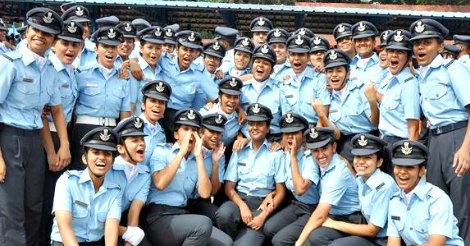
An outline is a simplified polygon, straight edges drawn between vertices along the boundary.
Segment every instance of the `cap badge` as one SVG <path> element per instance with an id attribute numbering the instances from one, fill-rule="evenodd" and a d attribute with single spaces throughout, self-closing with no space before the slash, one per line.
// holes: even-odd
<path id="1" fill-rule="evenodd" d="M 127 23 L 125 27 L 124 28 L 125 31 L 127 32 L 131 32 L 132 30 L 132 25 L 131 27 L 130 23 Z"/>
<path id="2" fill-rule="evenodd" d="M 315 45 L 319 45 L 321 42 L 321 40 L 318 36 L 314 38 L 313 42 Z"/>
<path id="3" fill-rule="evenodd" d="M 134 127 L 138 129 L 140 129 L 142 127 L 143 123 L 141 119 L 137 117 L 136 116 L 134 123 Z"/>
<path id="4" fill-rule="evenodd" d="M 112 134 L 110 134 L 108 129 L 103 129 L 103 131 L 104 132 L 100 133 L 100 139 L 103 141 L 108 141 L 110 139 L 111 135 Z"/>
<path id="5" fill-rule="evenodd" d="M 329 59 L 334 60 L 338 59 L 337 58 L 337 54 L 336 51 L 333 50 L 330 54 L 329 57 Z"/>
<path id="6" fill-rule="evenodd" d="M 403 41 L 403 37 L 404 37 L 401 32 L 402 31 L 397 31 L 396 35 L 395 33 L 394 39 L 396 42 L 400 42 Z"/>
<path id="7" fill-rule="evenodd" d="M 343 32 L 345 31 L 345 28 L 341 23 L 338 28 L 338 32 L 342 33 Z"/>
<path id="8" fill-rule="evenodd" d="M 300 45 L 302 45 L 303 44 L 303 40 L 301 35 L 299 35 L 301 34 L 297 35 L 297 37 L 295 41 L 295 44 Z"/>
<path id="9" fill-rule="evenodd" d="M 77 25 L 76 27 L 75 22 L 70 22 L 67 28 L 68 32 L 73 33 L 75 33 L 77 30 Z"/>
<path id="10" fill-rule="evenodd" d="M 261 47 L 261 51 L 263 54 L 267 54 L 269 51 L 269 50 L 267 45 L 263 45 L 262 49 Z"/>
<path id="11" fill-rule="evenodd" d="M 233 79 L 229 82 L 229 84 L 231 87 L 236 87 L 238 83 L 237 82 L 235 78 L 231 78 Z"/>
<path id="12" fill-rule="evenodd" d="M 255 104 L 253 108 L 252 107 L 252 112 L 256 114 L 258 114 L 260 112 L 260 108 L 258 104 Z"/>
<path id="13" fill-rule="evenodd" d="M 384 41 L 386 41 L 389 34 L 389 31 L 385 31 L 383 34 L 382 39 Z"/>
<path id="14" fill-rule="evenodd" d="M 306 33 L 305 29 L 303 28 L 302 27 L 299 31 L 300 36 L 301 35 L 305 35 Z"/>
<path id="15" fill-rule="evenodd" d="M 81 7 L 77 7 L 75 12 L 76 16 L 80 17 L 84 15 L 84 11 Z"/>
<path id="16" fill-rule="evenodd" d="M 242 41 L 242 45 L 244 46 L 248 46 L 249 44 L 249 42 L 248 38 L 246 38 Z"/>
<path id="17" fill-rule="evenodd" d="M 218 42 L 215 42 L 212 47 L 213 49 L 217 51 L 218 50 L 220 49 L 220 46 Z"/>
<path id="18" fill-rule="evenodd" d="M 189 110 L 189 114 L 188 112 L 187 116 L 189 120 L 194 120 L 196 117 L 196 115 L 195 115 L 193 110 Z"/>
<path id="19" fill-rule="evenodd" d="M 169 37 L 172 37 L 173 35 L 173 33 L 171 29 L 167 29 L 165 35 Z"/>
<path id="20" fill-rule="evenodd" d="M 192 31 L 189 37 L 188 36 L 188 41 L 193 42 L 194 42 L 196 38 L 195 37 L 194 31 L 193 33 Z"/>
<path id="21" fill-rule="evenodd" d="M 358 144 L 363 147 L 367 145 L 368 144 L 368 140 L 366 139 L 364 135 L 361 135 L 359 139 L 358 140 Z"/>
<path id="22" fill-rule="evenodd" d="M 314 139 L 318 138 L 318 134 L 319 135 L 317 130 L 315 128 L 311 128 L 309 135 L 310 137 Z"/>
<path id="23" fill-rule="evenodd" d="M 362 31 L 361 32 L 365 31 L 366 27 L 363 23 L 364 22 L 360 22 L 359 24 L 358 31 Z"/>
<path id="24" fill-rule="evenodd" d="M 259 26 L 263 26 L 265 23 L 264 19 L 262 18 L 260 18 L 257 23 L 258 23 Z"/>
<path id="25" fill-rule="evenodd" d="M 409 146 L 409 142 L 404 142 L 402 148 L 401 146 L 401 150 L 404 155 L 408 155 L 412 153 L 413 149 L 413 148 Z"/>
<path id="26" fill-rule="evenodd" d="M 113 39 L 116 37 L 116 33 L 113 29 L 112 27 L 110 30 L 109 28 L 108 35 L 107 33 L 108 38 Z"/>
<path id="27" fill-rule="evenodd" d="M 48 12 L 47 15 L 46 14 L 43 18 L 43 21 L 48 24 L 52 23 L 54 20 L 52 12 Z"/>
<path id="28" fill-rule="evenodd" d="M 279 29 L 276 29 L 273 34 L 274 37 L 280 37 L 281 35 L 281 33 Z"/>
<path id="29" fill-rule="evenodd" d="M 216 118 L 215 121 L 216 124 L 221 124 L 223 122 L 222 115 L 219 114 Z"/>
<path id="30" fill-rule="evenodd" d="M 421 33 L 424 32 L 425 28 L 425 26 L 422 21 L 420 21 L 416 24 L 415 29 L 415 30 L 417 33 Z"/>
<path id="31" fill-rule="evenodd" d="M 161 37 L 162 33 L 161 29 L 158 27 L 155 31 L 154 33 L 156 37 Z"/>
<path id="32" fill-rule="evenodd" d="M 162 92 L 166 89 L 165 88 L 162 82 L 159 82 L 156 86 L 156 91 L 158 92 Z"/>
<path id="33" fill-rule="evenodd" d="M 294 117 L 292 117 L 292 114 L 288 113 L 286 119 L 285 117 L 285 122 L 289 124 L 290 124 L 294 121 Z"/>

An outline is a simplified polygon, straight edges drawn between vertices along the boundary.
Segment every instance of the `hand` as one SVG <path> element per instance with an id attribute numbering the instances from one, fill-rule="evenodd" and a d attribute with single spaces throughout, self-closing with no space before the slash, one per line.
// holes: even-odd
<path id="1" fill-rule="evenodd" d="M 136 80 L 140 81 L 144 79 L 144 74 L 137 61 L 135 60 L 129 60 L 129 67 L 132 75 Z"/>
<path id="2" fill-rule="evenodd" d="M 284 144 L 283 143 L 275 142 L 277 141 L 273 142 L 272 142 L 269 148 L 270 151 L 273 152 L 277 151 L 278 150 L 283 148 L 284 146 Z"/>
<path id="3" fill-rule="evenodd" d="M 122 239 L 130 243 L 134 246 L 137 246 L 143 239 L 145 235 L 144 231 L 138 227 L 136 227 L 128 226 L 126 232 L 123 234 Z"/>
<path id="4" fill-rule="evenodd" d="M 240 125 L 244 123 L 246 119 L 246 113 L 242 110 L 238 110 L 238 122 Z"/>
<path id="5" fill-rule="evenodd" d="M 334 225 L 335 221 L 330 218 L 325 219 L 327 220 L 321 225 L 324 227 L 328 227 L 334 229 Z"/>
<path id="6" fill-rule="evenodd" d="M 258 210 L 261 210 L 269 213 L 270 212 L 274 210 L 274 197 L 273 193 L 269 193 L 265 198 L 258 208 Z"/>
<path id="7" fill-rule="evenodd" d="M 189 144 L 192 134 L 192 132 L 191 131 L 187 131 L 184 136 L 183 139 L 182 143 L 180 147 L 180 151 L 184 154 L 182 155 L 186 155 L 189 149 Z"/>
<path id="8" fill-rule="evenodd" d="M 313 109 L 316 113 L 318 117 L 326 115 L 325 114 L 324 110 L 324 106 L 321 101 L 321 100 L 317 98 L 312 100 L 311 105 Z"/>
<path id="9" fill-rule="evenodd" d="M 124 61 L 119 69 L 119 73 L 118 78 L 123 79 L 129 79 L 129 74 L 127 70 L 129 66 L 129 60 L 125 61 Z"/>
<path id="10" fill-rule="evenodd" d="M 59 171 L 66 167 L 70 164 L 71 160 L 71 156 L 70 151 L 68 146 L 61 146 L 58 151 L 57 154 L 57 158 L 58 164 L 57 162 L 58 170 L 56 171 Z"/>
<path id="11" fill-rule="evenodd" d="M 4 183 L 5 182 L 6 174 L 6 165 L 3 158 L 1 156 L 0 158 L 0 183 Z"/>
<path id="12" fill-rule="evenodd" d="M 175 55 L 174 53 L 168 53 L 167 51 L 168 56 L 172 59 L 176 56 Z"/>
<path id="13" fill-rule="evenodd" d="M 295 246 L 302 246 L 303 244 L 304 243 L 300 241 L 296 241 L 295 244 Z"/>
<path id="14" fill-rule="evenodd" d="M 320 73 L 324 73 L 325 71 L 324 64 L 320 63 L 317 63 L 313 68 L 316 72 Z"/>
<path id="15" fill-rule="evenodd" d="M 246 204 L 244 204 L 240 207 L 240 211 L 241 217 L 243 222 L 248 225 L 252 220 L 253 218 L 251 211 Z"/>
<path id="16" fill-rule="evenodd" d="M 194 156 L 196 157 L 200 157 L 204 158 L 203 153 L 203 142 L 204 136 L 200 137 L 199 136 L 197 132 L 192 132 L 193 135 L 195 139 L 195 146 L 193 150 Z"/>
<path id="17" fill-rule="evenodd" d="M 54 152 L 50 153 L 47 153 L 47 159 L 48 163 L 49 171 L 53 172 L 57 172 L 58 170 L 58 161 L 57 154 Z"/>
<path id="18" fill-rule="evenodd" d="M 204 107 L 204 108 L 208 109 L 208 110 L 213 108 L 214 107 L 214 103 L 211 101 L 210 101 L 206 103 Z"/>
<path id="19" fill-rule="evenodd" d="M 218 163 L 222 156 L 224 156 L 225 150 L 226 149 L 224 144 L 223 142 L 219 142 L 219 143 L 213 151 L 212 154 L 212 158 L 214 162 Z"/>
<path id="20" fill-rule="evenodd" d="M 260 230 L 263 225 L 265 221 L 265 216 L 261 214 L 256 216 L 246 225 L 249 227 L 254 230 Z"/>
<path id="21" fill-rule="evenodd" d="M 366 97 L 369 101 L 376 101 L 376 86 L 374 82 L 372 80 L 370 83 L 366 85 L 364 89 L 364 93 Z"/>
<path id="22" fill-rule="evenodd" d="M 44 106 L 44 107 L 41 113 L 41 117 L 43 118 L 47 118 L 47 117 L 50 113 L 50 107 L 48 106 Z"/>
<path id="23" fill-rule="evenodd" d="M 244 148 L 250 141 L 250 140 L 245 138 L 241 138 L 241 139 L 234 140 L 236 141 L 234 142 L 232 150 L 235 152 L 237 152 Z"/>
<path id="24" fill-rule="evenodd" d="M 215 75 L 216 80 L 217 79 L 221 79 L 224 78 L 224 74 L 222 70 L 217 70 L 214 75 Z"/>
<path id="25" fill-rule="evenodd" d="M 470 165 L 470 152 L 467 148 L 462 146 L 457 151 L 454 156 L 453 165 L 454 169 L 455 167 L 455 172 L 458 177 L 462 177 L 469 169 Z"/>
<path id="26" fill-rule="evenodd" d="M 296 138 L 298 138 L 294 135 L 293 137 L 292 144 L 290 147 L 290 156 L 296 158 L 297 156 L 297 143 Z"/>

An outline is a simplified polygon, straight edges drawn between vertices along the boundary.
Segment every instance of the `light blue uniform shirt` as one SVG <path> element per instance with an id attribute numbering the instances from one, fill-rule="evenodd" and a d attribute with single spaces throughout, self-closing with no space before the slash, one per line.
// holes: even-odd
<path id="1" fill-rule="evenodd" d="M 204 164 L 209 178 L 210 180 L 213 173 L 213 160 L 212 155 L 213 151 L 203 147 L 204 159 Z M 224 183 L 225 167 L 225 157 L 223 154 L 218 163 L 218 168 L 217 173 L 218 171 L 219 182 Z M 191 172 L 189 178 L 194 181 L 191 181 L 197 183 L 198 177 L 197 169 L 196 167 L 187 171 Z M 200 196 L 197 190 L 197 187 L 195 186 L 191 194 L 189 194 L 188 198 L 191 199 L 196 199 L 200 197 Z"/>
<path id="2" fill-rule="evenodd" d="M 470 104 L 470 87 L 468 79 L 470 76 L 469 70 L 465 68 L 463 64 L 454 61 L 446 69 L 446 65 L 452 60 L 447 60 L 438 54 L 429 66 L 425 74 L 418 73 L 419 89 L 421 95 L 420 98 L 421 107 L 424 114 L 431 124 L 431 129 L 438 127 L 444 126 L 461 121 L 466 121 L 468 118 L 468 114 L 465 108 L 466 105 Z"/>
<path id="3" fill-rule="evenodd" d="M 129 180 L 127 179 L 125 171 L 125 165 L 132 165 L 127 163 L 123 160 L 121 156 L 115 158 L 113 166 L 106 174 L 106 178 L 112 182 L 120 185 L 122 194 L 121 206 L 121 210 L 124 211 L 128 209 L 133 201 L 136 200 L 140 201 L 145 204 L 149 191 L 151 182 L 150 181 L 150 176 L 148 167 L 139 163 L 137 165 L 138 170 L 136 174 Z"/>
<path id="4" fill-rule="evenodd" d="M 391 237 L 401 237 L 407 245 L 414 245 L 423 244 L 427 242 L 430 235 L 442 235 L 446 237 L 445 245 L 463 246 L 464 242 L 458 235 L 457 220 L 453 214 L 453 206 L 449 197 L 441 190 L 437 187 L 421 179 L 418 184 L 414 189 L 408 203 L 406 205 L 404 194 L 402 190 L 395 193 L 390 201 L 388 217 L 388 226 L 387 235 Z"/>
<path id="5" fill-rule="evenodd" d="M 235 51 L 232 47 L 232 49 L 226 51 L 226 53 L 223 59 L 222 60 L 220 67 L 216 70 L 220 70 L 224 72 L 225 73 L 231 69 L 234 65 L 233 66 L 234 59 L 234 55 Z"/>
<path id="6" fill-rule="evenodd" d="M 225 180 L 236 183 L 236 190 L 249 196 L 260 197 L 265 197 L 274 190 L 276 183 L 284 183 L 286 180 L 285 168 L 282 159 L 282 151 L 272 152 L 269 149 L 270 144 L 266 139 L 258 151 L 254 150 L 251 142 L 238 152 L 233 152 L 228 165 L 225 176 Z"/>
<path id="7" fill-rule="evenodd" d="M 415 120 L 420 120 L 419 89 L 418 80 L 413 76 L 408 68 L 404 68 L 400 73 L 392 78 L 382 91 L 383 95 L 382 101 L 380 105 L 380 119 L 378 127 L 382 135 L 398 137 L 408 139 L 409 135 L 407 121 L 408 119 Z"/>
<path id="8" fill-rule="evenodd" d="M 466 54 L 468 55 L 464 55 L 459 58 L 458 59 L 459 62 L 463 63 L 466 67 L 468 69 L 470 69 L 470 55 Z"/>
<path id="9" fill-rule="evenodd" d="M 194 168 L 197 170 L 197 165 L 195 156 L 191 153 L 187 159 L 183 158 L 178 169 L 176 174 L 167 187 L 163 190 L 158 190 L 153 184 L 151 187 L 148 200 L 148 203 L 180 207 L 186 206 L 187 200 L 191 195 L 197 186 L 198 184 L 198 180 L 191 177 Z M 155 148 L 150 161 L 151 177 L 156 172 L 160 171 L 170 164 L 170 162 L 174 159 L 180 148 L 177 142 L 172 146 L 160 144 Z"/>
<path id="10" fill-rule="evenodd" d="M 279 82 L 284 80 L 283 78 L 290 69 L 291 71 L 291 66 L 289 61 L 287 58 L 286 61 L 283 63 L 274 65 L 273 70 L 273 72 L 270 77 Z"/>
<path id="11" fill-rule="evenodd" d="M 75 77 L 77 76 L 75 68 L 71 64 L 67 69 L 67 65 L 61 62 L 57 56 L 52 52 L 48 56 L 56 71 L 57 71 L 60 91 L 62 108 L 65 116 L 66 123 L 70 122 L 72 118 L 72 115 L 76 100 L 78 96 L 77 78 Z M 48 121 L 52 122 L 52 118 L 50 116 Z"/>
<path id="12" fill-rule="evenodd" d="M 334 154 L 330 163 L 324 170 L 320 170 L 320 183 L 319 187 L 320 193 L 320 203 L 326 203 L 331 205 L 332 207 L 329 213 L 331 215 L 348 215 L 361 210 L 360 209 L 358 194 L 358 188 L 352 173 L 348 168 L 346 163 L 342 160 L 340 158 L 338 154 Z"/>
<path id="13" fill-rule="evenodd" d="M 6 53 L 12 51 L 12 50 L 2 43 L 0 43 L 0 54 Z"/>
<path id="14" fill-rule="evenodd" d="M 216 104 L 210 109 L 204 107 L 199 111 L 203 117 L 204 116 L 210 114 L 218 113 L 223 115 L 227 117 L 227 121 L 224 126 L 224 131 L 222 132 L 221 139 L 225 146 L 227 147 L 235 141 L 236 137 L 241 126 L 238 122 L 238 115 L 236 111 L 234 111 L 231 115 L 227 115 L 227 114 L 223 112 L 220 106 L 220 102 Z"/>
<path id="15" fill-rule="evenodd" d="M 66 171 L 58 180 L 56 186 L 52 213 L 59 211 L 69 211 L 72 215 L 72 228 L 76 238 L 79 243 L 84 242 L 98 242 L 104 235 L 104 231 L 106 219 L 112 218 L 120 220 L 121 216 L 121 190 L 119 185 L 110 181 L 106 177 L 98 192 L 95 192 L 94 186 L 89 175 L 89 168 L 82 171 Z M 54 218 L 52 227 L 51 240 L 59 242 L 62 242 L 56 218 Z"/>
<path id="16" fill-rule="evenodd" d="M 258 92 L 253 85 L 253 83 L 259 83 L 254 78 L 244 82 L 242 89 L 241 90 L 240 104 L 245 113 L 251 103 L 259 103 L 269 108 L 270 108 L 273 118 L 270 125 L 270 130 L 271 134 L 276 134 L 280 133 L 280 129 L 279 122 L 283 112 L 281 110 L 281 94 L 279 89 L 276 85 L 276 81 L 270 78 L 265 81 L 266 83 L 259 93 Z M 243 133 L 248 137 L 246 124 L 244 125 Z"/>
<path id="17" fill-rule="evenodd" d="M 80 69 L 89 67 L 97 63 L 97 56 L 95 52 L 95 50 L 96 44 L 92 42 L 88 37 L 84 42 L 84 47 L 81 52 L 79 56 L 77 57 L 73 63 L 75 67 Z"/>
<path id="18" fill-rule="evenodd" d="M 333 92 L 331 96 L 331 102 L 329 110 L 329 119 L 335 126 L 339 128 L 342 134 L 347 135 L 359 133 L 369 132 L 376 129 L 370 122 L 369 119 L 371 112 L 369 103 L 364 93 L 364 84 L 362 84 L 356 80 L 350 80 L 345 83 L 347 83 L 340 96 Z"/>
<path id="19" fill-rule="evenodd" d="M 130 86 L 128 80 L 118 78 L 118 72 L 116 68 L 112 68 L 114 69 L 113 75 L 109 79 L 105 79 L 100 69 L 100 65 L 96 63 L 96 64 L 80 72 L 77 77 L 79 93 L 76 109 L 76 115 L 84 115 L 96 117 L 100 117 L 119 118 L 120 112 L 130 112 Z"/>
<path id="20" fill-rule="evenodd" d="M 148 135 L 144 137 L 144 138 L 146 145 L 145 155 L 145 159 L 143 163 L 140 164 L 146 165 L 150 170 L 149 164 L 150 160 L 150 159 L 157 144 L 165 144 L 166 142 L 166 137 L 163 129 L 159 123 L 157 121 L 155 125 L 154 125 L 149 122 L 143 113 L 139 116 L 143 121 L 144 123 L 144 133 Z"/>
<path id="21" fill-rule="evenodd" d="M 138 59 L 138 63 L 142 71 L 143 71 L 144 77 L 142 81 L 138 81 L 131 76 L 133 80 L 130 80 L 131 92 L 131 102 L 135 102 L 136 107 L 133 113 L 135 115 L 140 115 L 141 111 L 141 104 L 143 99 L 143 95 L 141 91 L 145 84 L 151 81 L 158 80 L 163 80 L 160 75 L 161 67 L 157 65 L 154 71 L 146 61 L 139 55 L 137 58 Z"/>
<path id="22" fill-rule="evenodd" d="M 291 165 L 290 158 L 290 153 L 283 153 L 283 160 L 285 168 L 286 168 L 285 172 L 287 178 L 285 184 L 287 189 L 291 191 L 295 199 L 305 204 L 313 205 L 318 203 L 320 197 L 319 192 L 317 185 L 319 184 L 320 176 L 320 172 L 318 167 L 315 163 L 310 151 L 303 151 L 302 147 L 297 153 L 296 157 L 299 170 L 303 179 L 311 180 L 311 184 L 309 188 L 304 194 L 300 196 L 296 194 L 293 183 L 293 178 Z"/>
<path id="23" fill-rule="evenodd" d="M 373 80 L 376 85 L 376 88 L 378 92 L 383 94 L 383 89 L 386 88 L 386 87 L 388 83 L 387 76 L 389 75 L 389 71 L 387 68 L 383 69 L 381 67 L 381 69 L 373 79 L 372 77 L 372 82 Z"/>
<path id="24" fill-rule="evenodd" d="M 41 71 L 40 68 L 34 57 L 33 52 L 26 48 L 19 51 L 8 52 L 0 56 L 0 67 L 2 71 L 0 74 L 0 122 L 7 125 L 23 129 L 41 129 L 43 126 L 41 118 L 42 111 L 45 105 L 53 106 L 61 104 L 58 78 L 57 73 L 52 64 L 48 60 Z M 3 56 L 7 55 L 10 59 Z"/>
<path id="25" fill-rule="evenodd" d="M 196 94 L 192 103 L 194 109 L 198 110 L 198 111 L 202 109 L 207 103 L 210 100 L 206 95 L 201 89 L 197 89 L 196 92 Z M 220 80 L 216 79 L 214 74 L 210 74 L 206 69 L 204 69 L 204 73 L 207 73 L 212 80 L 211 80 L 213 84 L 217 87 Z"/>
<path id="26" fill-rule="evenodd" d="M 351 60 L 350 65 L 350 79 L 353 80 L 358 80 L 360 83 L 365 84 L 369 84 L 371 79 L 373 80 L 379 74 L 382 69 L 379 65 L 379 59 L 377 53 L 372 53 L 374 54 L 370 57 L 365 65 L 365 67 L 361 67 L 358 63 L 362 62 L 360 57 L 359 54 L 355 54 L 357 55 Z"/>
<path id="27" fill-rule="evenodd" d="M 184 71 L 180 71 L 178 64 L 178 57 L 171 58 L 165 53 L 160 60 L 159 65 L 161 68 L 161 78 L 170 85 L 172 89 L 172 93 L 168 102 L 168 106 L 167 107 L 178 110 L 186 108 L 191 108 L 196 94 L 196 90 L 199 89 L 205 93 L 210 100 L 215 100 L 218 96 L 218 87 L 212 82 L 212 78 L 204 70 L 204 66 L 201 64 L 191 64 L 189 68 Z"/>
<path id="28" fill-rule="evenodd" d="M 398 188 L 393 178 L 379 169 L 376 169 L 374 173 L 370 176 L 365 183 L 363 179 L 360 175 L 355 179 L 358 186 L 359 202 L 360 200 L 361 211 L 367 222 L 381 228 L 376 237 L 382 238 L 386 237 L 387 227 L 387 218 L 390 199 L 394 193 L 398 191 Z"/>
<path id="29" fill-rule="evenodd" d="M 304 75 L 300 82 L 294 80 L 296 75 L 292 69 L 289 69 L 286 73 L 287 76 L 280 81 L 279 86 L 281 94 L 281 111 L 285 113 L 292 111 L 305 117 L 309 123 L 313 124 L 318 122 L 318 117 L 311 104 L 314 99 L 320 99 L 323 105 L 330 105 L 330 94 L 326 88 L 326 78 L 325 74 L 315 72 L 309 65 L 304 71 Z"/>

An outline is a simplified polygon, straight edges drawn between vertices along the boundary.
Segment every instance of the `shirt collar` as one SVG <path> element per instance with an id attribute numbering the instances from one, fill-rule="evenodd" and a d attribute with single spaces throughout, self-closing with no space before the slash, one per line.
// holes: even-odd
<path id="1" fill-rule="evenodd" d="M 28 66 L 36 60 L 34 56 L 34 54 L 30 49 L 26 47 L 24 50 L 22 57 L 22 60 L 25 65 Z"/>
<path id="2" fill-rule="evenodd" d="M 63 64 L 54 52 L 50 52 L 48 57 L 50 61 L 56 70 L 57 71 L 59 72 L 65 69 L 66 69 L 65 65 Z"/>
<path id="3" fill-rule="evenodd" d="M 267 139 L 265 139 L 259 149 L 260 150 L 264 147 L 269 148 L 270 144 Z M 243 148 L 251 148 L 249 149 L 254 150 L 253 146 L 253 142 L 251 141 Z"/>
<path id="4" fill-rule="evenodd" d="M 381 174 L 382 172 L 378 167 L 374 172 L 368 179 L 365 183 L 370 189 L 375 189 L 379 186 L 384 182 L 381 177 Z M 361 176 L 361 181 L 363 181 L 362 177 Z"/>
<path id="5" fill-rule="evenodd" d="M 432 186 L 426 186 L 426 181 L 423 179 L 425 178 L 420 178 L 420 179 L 417 185 L 413 190 L 412 192 L 414 192 L 415 196 L 419 198 L 420 200 L 424 200 L 429 192 L 432 188 Z"/>
<path id="6" fill-rule="evenodd" d="M 323 176 L 332 171 L 336 168 L 337 163 L 341 162 L 342 161 L 339 157 L 338 154 L 334 154 L 332 158 L 330 163 L 329 164 L 325 169 L 321 170 L 322 176 Z"/>

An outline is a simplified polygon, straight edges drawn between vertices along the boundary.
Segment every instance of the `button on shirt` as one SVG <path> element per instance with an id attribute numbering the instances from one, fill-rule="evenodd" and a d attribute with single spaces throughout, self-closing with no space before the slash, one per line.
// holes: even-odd
<path id="1" fill-rule="evenodd" d="M 118 72 L 116 68 L 113 68 L 113 72 L 110 78 L 106 79 L 100 68 L 99 64 L 96 64 L 82 71 L 78 75 L 77 79 L 78 83 L 79 95 L 77 102 L 76 113 L 78 115 L 84 115 L 96 117 L 100 117 L 119 118 L 120 112 L 130 112 L 130 97 L 129 93 L 130 89 L 129 80 L 118 79 Z"/>
<path id="2" fill-rule="evenodd" d="M 115 158 L 113 166 L 106 174 L 106 178 L 112 182 L 120 185 L 122 193 L 121 210 L 124 211 L 128 209 L 133 201 L 136 200 L 146 203 L 150 187 L 150 175 L 148 167 L 139 163 L 135 166 L 136 170 L 134 175 L 128 178 L 126 172 L 126 166 L 134 164 L 128 163 L 119 156 Z"/>
<path id="3" fill-rule="evenodd" d="M 407 245 L 414 245 L 423 244 L 427 242 L 430 235 L 434 234 L 446 236 L 445 245 L 451 245 L 464 246 L 463 240 L 458 235 L 457 220 L 453 214 L 453 207 L 450 198 L 441 190 L 437 187 L 421 179 L 418 184 L 414 189 L 407 206 L 404 202 L 404 197 L 400 190 L 395 193 L 390 201 L 388 217 L 388 226 L 387 235 L 391 237 L 401 237 Z"/>
<path id="4" fill-rule="evenodd" d="M 343 87 L 342 95 L 331 94 L 331 103 L 329 111 L 329 118 L 335 126 L 339 128 L 342 134 L 347 135 L 358 133 L 370 132 L 376 128 L 370 123 L 369 118 L 371 114 L 370 106 L 368 101 L 364 94 L 364 85 L 356 80 L 348 80 L 344 89 Z"/>
<path id="5" fill-rule="evenodd" d="M 420 120 L 419 89 L 418 80 L 410 72 L 409 68 L 404 68 L 398 75 L 394 76 L 383 90 L 383 97 L 380 106 L 380 119 L 378 127 L 382 135 L 397 137 L 408 139 L 409 137 L 407 120 Z"/>
<path id="6" fill-rule="evenodd" d="M 178 57 L 171 58 L 165 53 L 160 60 L 159 65 L 161 68 L 161 78 L 170 85 L 172 89 L 172 93 L 168 102 L 168 107 L 174 109 L 178 110 L 191 107 L 196 94 L 196 90 L 199 89 L 205 93 L 210 100 L 215 100 L 218 96 L 218 89 L 217 87 L 208 73 L 204 71 L 204 66 L 201 64 L 191 64 L 189 68 L 184 71 L 180 71 L 178 64 Z"/>
<path id="7" fill-rule="evenodd" d="M 287 189 L 291 191 L 295 199 L 305 204 L 313 205 L 318 203 L 320 197 L 318 187 L 320 177 L 320 173 L 319 169 L 311 155 L 310 151 L 303 151 L 302 148 L 297 153 L 296 157 L 299 170 L 303 179 L 311 180 L 311 184 L 309 188 L 304 194 L 300 196 L 296 194 L 293 183 L 292 166 L 290 159 L 290 153 L 283 153 L 282 157 L 286 171 L 285 171 L 287 179 L 285 184 Z"/>
<path id="8" fill-rule="evenodd" d="M 468 82 L 470 75 L 470 71 L 462 64 L 458 62 L 454 62 L 446 67 L 450 60 L 447 60 L 438 54 L 431 63 L 425 73 L 418 74 L 421 107 L 424 114 L 431 124 L 431 129 L 438 127 L 444 126 L 461 121 L 466 121 L 468 118 L 468 114 L 465 108 L 466 105 L 470 104 L 470 86 Z"/>
<path id="9" fill-rule="evenodd" d="M 386 237 L 387 225 L 387 219 L 390 197 L 399 190 L 393 178 L 387 174 L 383 173 L 380 169 L 376 169 L 365 183 L 363 179 L 360 175 L 355 179 L 358 186 L 359 199 L 361 207 L 361 211 L 367 222 L 381 228 L 380 232 L 375 236 L 382 238 Z"/>
<path id="10" fill-rule="evenodd" d="M 121 190 L 118 184 L 112 182 L 106 178 L 96 194 L 90 177 L 88 168 L 82 171 L 68 171 L 61 175 L 57 182 L 54 198 L 53 209 L 53 213 L 57 211 L 67 211 L 71 213 L 72 217 L 72 228 L 78 242 L 98 242 L 104 235 L 104 230 L 106 219 L 113 218 L 119 221 L 121 217 Z M 54 218 L 52 227 L 51 240 L 59 242 L 62 242 L 56 218 Z"/>
<path id="11" fill-rule="evenodd" d="M 374 53 L 370 58 L 361 59 L 358 53 L 351 61 L 350 66 L 350 79 L 356 79 L 362 84 L 369 84 L 370 80 L 376 77 L 382 69 L 380 68 L 379 64 L 379 60 L 378 55 Z"/>
<path id="12" fill-rule="evenodd" d="M 282 160 L 282 151 L 272 152 L 269 150 L 270 142 L 269 144 L 266 139 L 257 151 L 254 150 L 251 142 L 238 152 L 233 152 L 226 171 L 225 180 L 236 183 L 236 190 L 249 196 L 262 197 L 266 197 L 269 193 L 275 189 L 275 183 L 284 183 L 286 179 L 284 164 Z"/>
<path id="13" fill-rule="evenodd" d="M 334 215 L 348 215 L 361 210 L 360 209 L 358 194 L 358 188 L 353 176 L 346 163 L 342 160 L 340 158 L 338 154 L 334 154 L 330 163 L 325 169 L 320 171 L 320 183 L 319 187 L 320 193 L 320 203 L 326 203 L 332 205 L 332 207 L 329 214 Z"/>
<path id="14" fill-rule="evenodd" d="M 23 129 L 41 129 L 43 126 L 41 118 L 42 111 L 45 105 L 54 106 L 59 105 L 61 102 L 57 72 L 49 61 L 45 62 L 44 69 L 40 70 L 40 67 L 33 56 L 33 52 L 26 48 L 19 51 L 9 52 L 3 55 L 8 56 L 12 60 L 0 55 L 0 66 L 2 70 L 0 77 L 0 122 L 7 125 Z"/>

